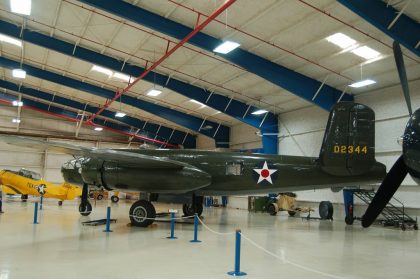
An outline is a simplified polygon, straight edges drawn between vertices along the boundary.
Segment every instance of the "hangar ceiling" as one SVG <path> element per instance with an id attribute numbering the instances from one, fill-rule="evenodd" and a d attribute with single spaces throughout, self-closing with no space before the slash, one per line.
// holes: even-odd
<path id="1" fill-rule="evenodd" d="M 305 0 L 266 0 L 262 1 L 240 0 L 207 26 L 202 32 L 218 39 L 240 42 L 240 48 L 267 61 L 280 65 L 336 90 L 353 96 L 374 90 L 391 86 L 399 82 L 392 55 L 391 38 L 336 1 L 330 0 L 309 1 Z M 251 69 L 246 69 L 212 52 L 187 43 L 160 65 L 148 78 L 137 83 L 126 95 L 150 103 L 195 117 L 199 126 L 187 126 L 156 113 L 117 101 L 110 105 L 109 110 L 125 112 L 131 117 L 191 135 L 202 133 L 211 137 L 219 132 L 220 127 L 229 127 L 244 122 L 244 117 L 233 116 L 227 111 L 230 101 L 225 107 L 226 111 L 195 101 L 171 88 L 158 85 L 159 75 L 168 76 L 170 80 L 180 81 L 201 89 L 209 94 L 218 94 L 252 107 L 264 109 L 274 114 L 279 114 L 313 105 L 313 103 L 296 95 L 293 89 L 296 85 L 291 83 L 292 91 L 285 90 L 268 78 L 263 78 Z M 122 64 L 121 71 L 128 65 L 145 68 L 165 54 L 169 42 L 173 46 L 179 39 L 88 4 L 92 1 L 53 0 L 33 1 L 31 16 L 25 16 L 11 13 L 8 1 L 0 1 L 0 33 L 7 34 L 11 29 L 5 27 L 10 23 L 24 30 L 44 35 L 72 45 L 75 55 L 79 49 L 87 49 L 117 60 Z M 23 47 L 4 42 L 0 43 L 1 56 L 6 59 L 93 85 L 113 92 L 127 86 L 127 80 L 118 76 L 119 71 L 99 72 L 92 69 L 94 65 L 89 58 L 84 59 L 58 51 L 59 45 L 42 46 L 42 42 L 23 37 Z M 194 29 L 199 12 L 201 19 L 215 11 L 224 1 L 190 0 L 134 0 L 127 3 Z M 11 70 L 3 62 L 0 75 L 6 81 L 99 108 L 105 104 L 106 98 L 39 76 L 28 75 L 23 81 L 12 77 Z M 383 5 L 390 5 L 418 23 L 420 19 L 420 2 L 404 0 L 400 1 L 383 1 Z M 414 53 L 403 48 L 409 81 L 420 78 L 420 58 Z M 350 47 L 343 49 L 325 39 L 335 33 L 342 33 L 356 41 Z M 368 60 L 355 54 L 354 49 L 369 47 L 380 54 Z M 32 96 L 25 96 L 40 102 L 65 107 L 80 114 L 84 110 Z M 371 78 L 377 83 L 356 89 L 348 86 L 353 82 Z M 162 94 L 148 97 L 147 92 L 154 87 L 162 90 Z M 258 116 L 253 116 L 247 111 L 249 122 L 258 128 Z M 318 88 L 314 86 L 308 94 L 314 96 Z M 211 131 L 202 131 L 203 126 L 213 127 Z M 7 90 L 11 94 L 17 94 L 16 90 Z M 315 98 L 322 98 L 323 91 Z"/>

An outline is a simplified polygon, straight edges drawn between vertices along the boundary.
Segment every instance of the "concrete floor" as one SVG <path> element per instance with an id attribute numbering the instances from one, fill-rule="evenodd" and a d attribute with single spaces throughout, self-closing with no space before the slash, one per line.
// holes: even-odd
<path id="1" fill-rule="evenodd" d="M 94 227 L 81 226 L 81 221 L 105 218 L 107 201 L 98 202 L 91 217 L 79 217 L 76 201 L 66 202 L 60 209 L 53 200 L 46 200 L 38 226 L 33 224 L 33 200 L 27 203 L 6 199 L 4 206 L 5 213 L 0 215 L 0 279 L 13 278 L 232 278 L 225 273 L 234 269 L 234 235 L 217 235 L 200 226 L 199 238 L 203 243 L 193 244 L 189 242 L 193 235 L 193 226 L 188 224 L 177 224 L 175 233 L 178 239 L 169 241 L 170 224 L 160 222 L 152 228 L 138 228 L 129 226 L 128 212 L 131 202 L 120 201 L 118 205 L 112 205 L 112 217 L 119 220 L 111 226 L 113 233 L 103 233 L 104 226 Z M 281 215 L 275 217 L 260 213 L 249 213 L 243 210 L 212 208 L 204 211 L 204 222 L 213 229 L 220 232 L 232 232 L 237 228 L 241 228 L 244 235 L 275 255 L 270 255 L 243 239 L 241 269 L 248 273 L 247 278 L 420 278 L 420 245 L 418 232 L 378 227 L 362 229 L 359 222 L 347 227 L 341 220 L 327 221 L 308 221 Z M 168 209 L 170 205 L 157 205 L 159 210 Z"/>

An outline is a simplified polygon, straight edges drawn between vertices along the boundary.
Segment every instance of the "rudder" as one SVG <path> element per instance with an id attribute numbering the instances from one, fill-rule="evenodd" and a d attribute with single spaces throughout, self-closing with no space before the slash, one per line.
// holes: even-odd
<path id="1" fill-rule="evenodd" d="M 373 110 L 367 106 L 351 102 L 340 102 L 333 107 L 330 113 L 324 137 L 319 159 L 322 170 L 332 175 L 339 176 L 353 176 L 363 174 L 371 170 L 375 163 L 375 115 Z"/>

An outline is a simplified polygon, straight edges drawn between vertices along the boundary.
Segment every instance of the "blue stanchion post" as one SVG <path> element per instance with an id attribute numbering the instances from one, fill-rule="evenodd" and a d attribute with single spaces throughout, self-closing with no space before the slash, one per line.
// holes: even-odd
<path id="1" fill-rule="evenodd" d="M 166 237 L 169 239 L 176 239 L 178 238 L 174 236 L 175 224 L 175 212 L 171 212 L 171 233 L 170 237 Z"/>
<path id="2" fill-rule="evenodd" d="M 112 230 L 110 230 L 111 214 L 111 208 L 109 205 L 107 208 L 107 212 L 106 227 L 104 231 L 105 232 L 112 232 Z"/>
<path id="3" fill-rule="evenodd" d="M 43 195 L 40 195 L 40 208 L 38 209 L 42 210 L 43 200 Z"/>
<path id="4" fill-rule="evenodd" d="M 228 275 L 235 276 L 243 276 L 248 274 L 240 271 L 240 260 L 241 242 L 241 230 L 236 230 L 235 252 L 235 267 L 234 271 L 228 272 Z"/>
<path id="5" fill-rule="evenodd" d="M 198 225 L 199 221 L 198 218 L 199 218 L 197 213 L 195 213 L 194 218 L 194 239 L 189 242 L 196 243 L 200 242 L 202 241 L 198 240 Z"/>
<path id="6" fill-rule="evenodd" d="M 39 224 L 38 221 L 38 202 L 35 202 L 34 213 L 33 225 L 34 224 Z"/>

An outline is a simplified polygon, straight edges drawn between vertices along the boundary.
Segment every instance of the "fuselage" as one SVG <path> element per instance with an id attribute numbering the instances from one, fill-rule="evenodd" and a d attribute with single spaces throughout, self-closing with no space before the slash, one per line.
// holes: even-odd
<path id="1" fill-rule="evenodd" d="M 193 191 L 199 195 L 234 195 L 292 191 L 334 187 L 357 186 L 378 183 L 385 177 L 385 166 L 377 163 L 363 175 L 353 176 L 336 176 L 323 172 L 315 158 L 309 157 L 287 156 L 260 154 L 190 150 L 148 150 L 118 149 L 127 152 L 131 152 L 182 162 L 192 166 L 194 171 L 186 175 L 182 169 L 148 169 L 141 166 L 126 168 L 120 166 L 115 161 L 115 168 L 119 170 L 120 181 L 107 186 L 114 189 L 141 191 L 159 193 L 183 193 Z M 73 178 L 72 183 L 78 182 L 74 178 L 81 171 L 75 170 L 68 170 L 62 168 L 65 179 Z M 83 179 L 78 178 L 80 183 Z M 104 173 L 104 177 L 108 174 Z"/>

